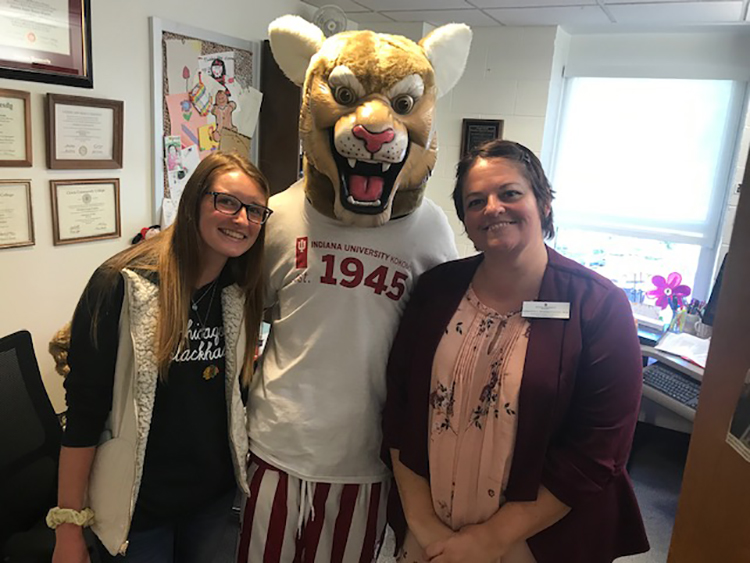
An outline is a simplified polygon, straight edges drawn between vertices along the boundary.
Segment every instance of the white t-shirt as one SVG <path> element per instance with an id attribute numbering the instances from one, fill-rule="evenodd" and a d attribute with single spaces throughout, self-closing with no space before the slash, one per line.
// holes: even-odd
<path id="1" fill-rule="evenodd" d="M 457 257 L 453 233 L 441 208 L 427 199 L 409 216 L 392 220 L 378 228 L 348 227 L 317 212 L 306 199 L 301 181 L 270 200 L 274 213 L 266 226 L 265 267 L 268 286 L 266 305 L 272 308 L 273 323 L 260 367 L 252 382 L 248 404 L 248 428 L 251 452 L 292 475 L 305 480 L 335 483 L 369 483 L 383 480 L 389 473 L 380 460 L 381 414 L 386 392 L 385 370 L 390 347 L 416 277 L 433 266 Z"/>

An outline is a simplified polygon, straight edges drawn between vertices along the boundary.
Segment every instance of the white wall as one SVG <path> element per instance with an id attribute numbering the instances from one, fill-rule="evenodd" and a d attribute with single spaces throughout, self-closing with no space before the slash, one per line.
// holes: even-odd
<path id="1" fill-rule="evenodd" d="M 98 264 L 127 246 L 130 240 L 141 228 L 150 224 L 152 216 L 152 176 L 150 56 L 149 16 L 153 16 L 248 40 L 260 40 L 267 37 L 267 25 L 275 17 L 288 13 L 309 15 L 310 7 L 295 0 L 276 0 L 269 2 L 258 0 L 223 0 L 219 8 L 209 8 L 207 4 L 180 0 L 97 0 L 92 2 L 93 72 L 95 88 L 91 90 L 0 79 L 0 87 L 31 91 L 33 151 L 34 168 L 0 168 L 0 178 L 31 179 L 36 246 L 0 251 L 0 336 L 26 328 L 31 332 L 42 374 L 54 407 L 59 411 L 64 410 L 64 397 L 61 378 L 54 372 L 52 361 L 47 351 L 47 343 L 52 334 L 70 318 L 78 298 L 88 278 Z M 125 104 L 124 165 L 122 170 L 98 171 L 54 171 L 45 169 L 43 100 L 46 92 L 123 100 Z M 122 231 L 122 239 L 53 247 L 52 242 L 49 179 L 108 178 L 120 178 Z"/>
<path id="2" fill-rule="evenodd" d="M 365 29 L 374 31 L 380 33 L 385 33 L 395 35 L 401 35 L 410 39 L 413 41 L 418 42 L 435 27 L 423 22 L 411 22 L 397 23 L 374 23 L 360 24 L 358 29 Z"/>
<path id="3" fill-rule="evenodd" d="M 475 253 L 473 246 L 464 233 L 463 226 L 457 219 L 450 195 L 454 186 L 455 170 L 460 154 L 462 118 L 502 119 L 504 123 L 503 137 L 524 144 L 537 154 L 541 154 L 555 47 L 556 27 L 503 28 L 476 28 L 465 73 L 455 88 L 437 102 L 437 124 L 439 148 L 437 168 L 428 184 L 427 195 L 444 208 L 457 236 L 458 251 L 463 255 Z"/>

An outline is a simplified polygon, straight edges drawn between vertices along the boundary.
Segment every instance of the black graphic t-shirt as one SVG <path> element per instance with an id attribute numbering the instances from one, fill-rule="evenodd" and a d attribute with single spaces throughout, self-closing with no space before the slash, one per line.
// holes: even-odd
<path id="1" fill-rule="evenodd" d="M 166 379 L 158 381 L 147 446 L 144 469 L 132 526 L 135 530 L 152 528 L 200 510 L 233 487 L 235 482 L 229 444 L 225 384 L 225 345 L 220 290 L 230 282 L 223 273 L 215 285 L 197 289 L 193 298 L 198 310 L 190 310 L 187 345 L 176 351 Z M 63 441 L 66 446 L 89 446 L 97 443 L 112 402 L 112 390 L 119 318 L 124 292 L 124 281 L 119 275 L 117 285 L 104 307 L 97 331 L 99 346 L 93 347 L 89 337 L 91 290 L 95 284 L 90 283 L 81 299 L 74 318 L 69 363 L 72 370 L 65 383 L 68 405 L 68 424 Z"/>

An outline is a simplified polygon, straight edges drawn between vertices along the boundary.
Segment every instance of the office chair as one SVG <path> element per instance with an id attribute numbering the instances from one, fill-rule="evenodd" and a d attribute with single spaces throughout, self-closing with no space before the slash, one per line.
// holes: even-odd
<path id="1" fill-rule="evenodd" d="M 46 526 L 45 518 L 48 510 L 57 504 L 57 478 L 62 429 L 44 387 L 36 358 L 30 333 L 25 330 L 0 338 L 0 562 L 5 563 L 50 563 L 55 543 L 55 533 Z M 84 535 L 92 563 L 101 563 L 100 558 L 95 547 L 96 539 L 90 529 L 85 529 Z"/>
<path id="2" fill-rule="evenodd" d="M 34 351 L 30 332 L 20 331 L 0 339 L 0 552 L 3 562 L 26 563 L 50 561 L 54 543 L 54 533 L 44 525 L 44 519 L 49 508 L 56 505 L 57 479 L 57 468 L 62 431 L 43 384 Z"/>

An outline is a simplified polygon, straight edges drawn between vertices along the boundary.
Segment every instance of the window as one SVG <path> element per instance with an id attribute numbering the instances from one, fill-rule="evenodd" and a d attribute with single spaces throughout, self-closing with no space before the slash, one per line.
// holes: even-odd
<path id="1" fill-rule="evenodd" d="M 556 249 L 564 255 L 598 272 L 626 291 L 632 301 L 642 301 L 646 291 L 654 288 L 650 280 L 655 275 L 667 276 L 670 272 L 679 272 L 687 284 L 693 287 L 692 281 L 696 278 L 701 246 L 646 238 L 632 237 L 579 229 L 564 228 L 559 230 L 555 243 Z"/>
<path id="2" fill-rule="evenodd" d="M 551 174 L 556 193 L 554 207 L 559 234 L 554 245 L 565 254 L 602 273 L 623 288 L 651 290 L 650 276 L 678 271 L 697 297 L 705 297 L 710 286 L 720 222 L 729 184 L 745 85 L 726 80 L 701 80 L 580 77 L 566 79 L 559 133 Z"/>

